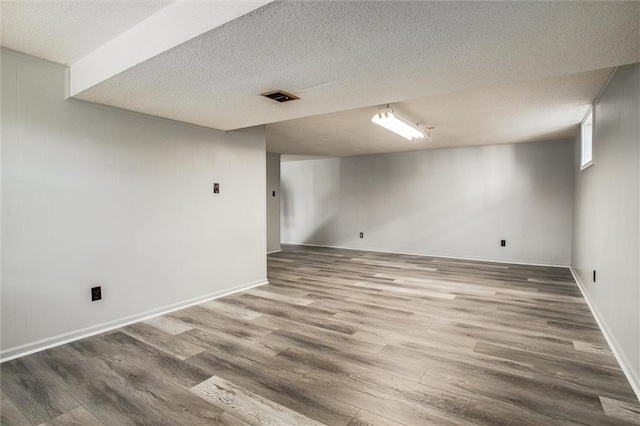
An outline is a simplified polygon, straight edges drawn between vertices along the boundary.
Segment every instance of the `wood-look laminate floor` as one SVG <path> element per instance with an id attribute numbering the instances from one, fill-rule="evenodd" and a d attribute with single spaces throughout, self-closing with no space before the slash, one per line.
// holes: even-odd
<path id="1" fill-rule="evenodd" d="M 617 425 L 640 424 L 640 406 L 567 269 L 513 265 L 332 249 L 285 246 L 283 252 L 268 256 L 270 284 L 2 364 L 2 425 L 235 425 L 353 425 Z"/>

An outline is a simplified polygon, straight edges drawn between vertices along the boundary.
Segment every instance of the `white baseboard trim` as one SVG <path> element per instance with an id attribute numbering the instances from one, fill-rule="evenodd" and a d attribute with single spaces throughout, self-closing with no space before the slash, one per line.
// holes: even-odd
<path id="1" fill-rule="evenodd" d="M 85 338 L 158 316 L 182 309 L 208 301 L 263 285 L 268 284 L 268 280 L 265 278 L 212 293 L 141 313 L 129 316 L 93 326 L 70 332 L 4 350 L 0 352 L 0 363 L 28 355 Z"/>
<path id="2" fill-rule="evenodd" d="M 638 399 L 640 402 L 640 380 L 634 376 L 629 362 L 619 349 L 615 339 L 601 316 L 592 300 L 587 292 L 585 287 L 579 276 L 572 266 L 570 270 L 581 292 L 589 307 L 591 312 L 604 336 L 609 346 Z"/>
<path id="3" fill-rule="evenodd" d="M 565 268 L 569 268 L 569 265 L 559 264 L 551 264 L 527 262 L 506 260 L 502 260 L 482 258 L 476 258 L 453 256 L 419 253 L 372 249 L 368 248 L 360 248 L 341 246 L 306 243 L 293 243 L 283 242 L 282 245 L 294 245 L 316 247 L 320 247 L 342 249 L 360 251 L 367 251 L 381 253 L 399 254 L 447 259 L 477 261 L 497 263 L 531 266 L 556 267 Z"/>
<path id="4" fill-rule="evenodd" d="M 280 249 L 276 249 L 278 250 L 268 251 L 267 254 L 271 254 L 281 252 L 282 250 Z"/>

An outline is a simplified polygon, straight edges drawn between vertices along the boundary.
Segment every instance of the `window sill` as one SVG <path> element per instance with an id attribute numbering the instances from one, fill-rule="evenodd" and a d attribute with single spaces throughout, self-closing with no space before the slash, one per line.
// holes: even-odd
<path id="1" fill-rule="evenodd" d="M 588 168 L 594 164 L 594 162 L 595 161 L 591 160 L 586 163 L 582 165 L 581 164 L 580 171 L 583 171 Z"/>

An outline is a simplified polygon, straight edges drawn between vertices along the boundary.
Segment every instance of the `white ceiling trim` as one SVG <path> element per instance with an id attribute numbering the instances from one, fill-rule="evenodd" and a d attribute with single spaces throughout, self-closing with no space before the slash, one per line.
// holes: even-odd
<path id="1" fill-rule="evenodd" d="M 179 0 L 156 13 L 71 65 L 70 69 L 69 96 L 73 96 L 155 56 L 263 6 L 274 0 L 248 1 L 243 0 L 194 2 Z"/>

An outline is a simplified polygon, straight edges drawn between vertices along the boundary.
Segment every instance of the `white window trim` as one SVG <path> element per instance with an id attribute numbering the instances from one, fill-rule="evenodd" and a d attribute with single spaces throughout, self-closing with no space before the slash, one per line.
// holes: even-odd
<path id="1" fill-rule="evenodd" d="M 582 171 L 586 169 L 594 164 L 594 161 L 592 160 L 588 161 L 588 162 L 581 166 L 580 170 Z"/>
<path id="2" fill-rule="evenodd" d="M 580 165 L 580 172 L 588 168 L 594 164 L 594 145 L 595 123 L 595 105 L 592 105 L 587 113 L 581 122 L 580 127 Z M 583 164 L 582 162 L 583 140 L 583 128 L 585 121 L 590 117 L 591 119 L 591 159 L 587 162 Z"/>

